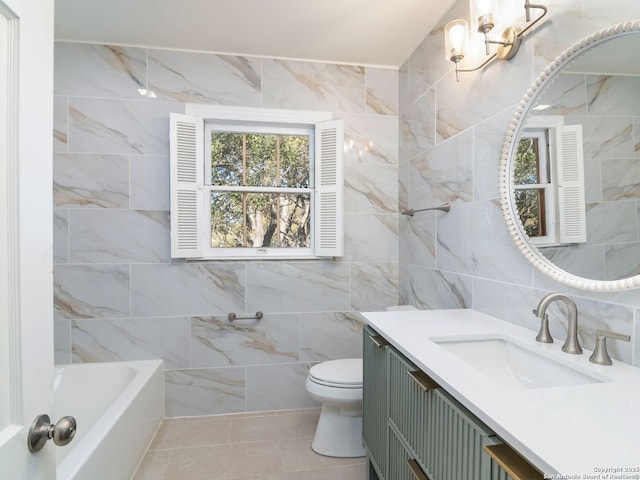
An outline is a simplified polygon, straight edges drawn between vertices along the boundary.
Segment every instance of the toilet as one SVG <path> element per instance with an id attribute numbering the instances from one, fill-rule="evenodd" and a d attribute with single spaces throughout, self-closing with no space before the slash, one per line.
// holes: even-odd
<path id="1" fill-rule="evenodd" d="M 311 397 L 322 404 L 321 412 L 312 445 L 312 449 L 319 454 L 332 457 L 361 457 L 365 455 L 362 437 L 362 379 L 363 371 L 361 358 L 355 359 L 342 359 L 328 361 L 312 366 L 306 381 L 306 389 Z"/>

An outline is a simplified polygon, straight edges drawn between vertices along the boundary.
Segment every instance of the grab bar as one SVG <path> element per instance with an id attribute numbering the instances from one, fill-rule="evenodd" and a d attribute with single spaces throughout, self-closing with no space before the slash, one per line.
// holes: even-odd
<path id="1" fill-rule="evenodd" d="M 433 207 L 420 209 L 411 209 L 400 212 L 404 215 L 410 216 L 414 216 L 414 214 L 418 212 L 436 210 L 438 211 L 449 212 L 451 207 L 450 203 L 446 203 L 437 207 Z"/>
<path id="2" fill-rule="evenodd" d="M 238 315 L 234 312 L 230 312 L 228 315 L 228 319 L 232 322 L 236 320 L 249 320 L 254 319 L 258 320 L 262 319 L 264 315 L 262 311 L 258 311 L 253 315 Z"/>

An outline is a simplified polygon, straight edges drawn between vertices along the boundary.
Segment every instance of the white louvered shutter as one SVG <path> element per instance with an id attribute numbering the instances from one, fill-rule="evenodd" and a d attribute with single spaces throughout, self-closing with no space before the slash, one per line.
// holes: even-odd
<path id="1" fill-rule="evenodd" d="M 583 146 L 582 125 L 557 126 L 554 131 L 558 188 L 559 239 L 560 243 L 586 243 L 586 222 L 584 176 Z"/>
<path id="2" fill-rule="evenodd" d="M 343 143 L 344 129 L 342 120 L 333 120 L 315 124 L 315 211 L 314 234 L 314 252 L 315 256 L 338 257 L 343 255 Z"/>
<path id="3" fill-rule="evenodd" d="M 203 205 L 203 129 L 203 118 L 180 114 L 170 113 L 170 173 L 171 209 L 171 258 L 193 258 L 202 257 L 203 251 L 203 242 L 201 222 Z"/>

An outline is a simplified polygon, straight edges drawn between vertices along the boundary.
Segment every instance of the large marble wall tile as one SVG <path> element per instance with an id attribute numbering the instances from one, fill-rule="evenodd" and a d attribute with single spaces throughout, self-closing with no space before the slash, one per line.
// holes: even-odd
<path id="1" fill-rule="evenodd" d="M 145 88 L 147 70 L 146 65 L 146 49 L 141 48 L 76 43 L 56 42 L 54 49 L 55 72 L 54 79 L 54 89 L 56 94 L 61 95 L 109 98 L 141 98 L 138 89 Z"/>
<path id="2" fill-rule="evenodd" d="M 203 263 L 131 265 L 131 304 L 132 314 L 136 316 L 153 316 L 212 315 L 231 312 L 242 313 L 245 307 L 245 264 L 234 262 L 209 262 Z"/>
<path id="3" fill-rule="evenodd" d="M 130 158 L 130 208 L 140 210 L 170 210 L 169 175 L 169 158 L 166 156 L 134 156 Z"/>
<path id="4" fill-rule="evenodd" d="M 310 366 L 303 364 L 290 364 L 286 365 L 266 365 L 247 367 L 247 411 L 259 411 L 274 410 L 295 409 L 317 407 L 318 403 L 311 398 L 306 391 L 305 383 Z"/>
<path id="5" fill-rule="evenodd" d="M 71 327 L 72 353 L 73 363 L 143 360 L 159 358 L 164 360 L 166 369 L 189 367 L 189 344 L 190 320 L 187 316 L 176 318 L 144 318 L 73 320 Z"/>
<path id="6" fill-rule="evenodd" d="M 419 153 L 427 150 L 433 147 L 436 141 L 436 119 L 435 90 L 429 90 L 404 111 L 400 116 L 399 123 L 399 157 L 400 161 L 405 161 L 413 157 Z"/>
<path id="7" fill-rule="evenodd" d="M 366 112 L 384 115 L 397 115 L 398 111 L 398 72 L 394 70 L 366 67 Z"/>
<path id="8" fill-rule="evenodd" d="M 68 148 L 68 123 L 67 119 L 68 115 L 68 97 L 64 96 L 54 96 L 54 104 L 53 135 L 53 152 L 66 152 Z"/>
<path id="9" fill-rule="evenodd" d="M 232 367 L 230 368 L 205 369 L 171 370 L 165 371 L 165 413 L 167 417 L 212 415 L 245 412 L 246 396 L 245 369 L 241 367 Z"/>
<path id="10" fill-rule="evenodd" d="M 466 204 L 455 203 L 449 213 L 441 215 L 438 220 L 437 249 L 437 269 L 522 284 L 531 283 L 531 266 L 520 253 L 507 230 L 498 201 L 493 200 Z"/>
<path id="11" fill-rule="evenodd" d="M 586 210 L 587 232 L 587 242 L 589 245 L 631 242 L 638 240 L 638 227 L 636 219 L 637 214 L 636 209 L 635 202 L 618 202 L 614 203 L 608 203 L 588 204 Z"/>
<path id="12" fill-rule="evenodd" d="M 53 258 L 54 264 L 64 264 L 69 262 L 69 212 L 65 209 L 55 209 L 53 212 Z"/>
<path id="13" fill-rule="evenodd" d="M 170 258 L 170 235 L 169 212 L 161 211 L 112 210 L 106 209 L 97 210 L 86 209 L 72 211 L 70 217 L 70 254 L 72 263 L 129 263 L 168 262 Z"/>
<path id="14" fill-rule="evenodd" d="M 53 163 L 53 198 L 55 207 L 90 207 L 113 208 L 129 208 L 129 161 L 127 157 L 118 155 L 107 155 L 55 153 Z"/>
<path id="15" fill-rule="evenodd" d="M 583 127 L 583 133 L 584 155 L 585 159 L 599 159 L 634 158 L 633 122 L 631 117 L 587 116 L 577 116 L 570 119 L 569 124 L 580 123 Z"/>
<path id="16" fill-rule="evenodd" d="M 149 70 L 149 88 L 160 98 L 189 103 L 205 103 L 244 106 L 260 106 L 261 76 L 261 59 L 228 55 L 150 49 L 148 54 Z"/>
<path id="17" fill-rule="evenodd" d="M 474 157 L 473 170 L 473 198 L 477 201 L 495 199 L 499 194 L 498 186 L 499 172 L 499 167 L 503 143 L 511 120 L 516 109 L 515 105 L 475 126 L 473 130 L 473 153 Z"/>
<path id="18" fill-rule="evenodd" d="M 55 320 L 53 332 L 54 334 L 54 365 L 68 364 L 72 362 L 71 355 L 71 320 Z"/>
<path id="19" fill-rule="evenodd" d="M 339 112 L 364 113 L 365 109 L 365 67 L 355 66 L 271 59 L 264 59 L 262 66 L 262 103 L 262 107 L 320 110 Z"/>
<path id="20" fill-rule="evenodd" d="M 370 165 L 384 166 L 397 165 L 398 161 L 398 117 L 388 115 L 384 116 L 367 114 L 351 114 L 347 113 L 335 115 L 344 120 L 345 128 L 345 164 L 356 164 L 364 170 Z"/>
<path id="21" fill-rule="evenodd" d="M 396 166 L 379 166 L 369 165 L 365 167 L 359 164 L 347 162 L 344 169 L 344 213 L 397 213 L 398 183 Z"/>
<path id="22" fill-rule="evenodd" d="M 299 321 L 297 315 L 281 315 L 268 313 L 258 321 L 238 320 L 231 323 L 224 314 L 216 317 L 192 317 L 191 322 L 191 367 L 216 367 L 221 366 L 289 363 L 298 361 L 298 341 Z"/>
<path id="23" fill-rule="evenodd" d="M 329 261 L 309 262 L 260 262 L 247 264 L 246 280 L 247 284 L 247 311 L 284 312 L 349 311 L 349 266 L 345 263 Z"/>
<path id="24" fill-rule="evenodd" d="M 594 115 L 628 115 L 635 116 L 640 115 L 640 99 L 637 94 L 640 87 L 640 77 L 615 75 L 614 76 L 600 75 L 587 75 L 587 92 L 589 108 L 589 114 Z"/>
<path id="25" fill-rule="evenodd" d="M 345 214 L 344 219 L 345 241 L 344 261 L 384 263 L 398 261 L 398 219 L 396 214 Z"/>
<path id="26" fill-rule="evenodd" d="M 407 271 L 407 286 L 400 303 L 413 305 L 420 309 L 441 309 L 470 308 L 472 301 L 472 278 L 436 270 L 429 269 L 414 265 L 409 265 Z"/>
<path id="27" fill-rule="evenodd" d="M 399 261 L 402 263 L 410 263 L 429 268 L 435 268 L 436 256 L 436 238 L 437 218 L 442 213 L 435 211 L 418 212 L 414 217 L 402 215 L 399 220 L 400 224 L 399 253 Z"/>
<path id="28" fill-rule="evenodd" d="M 324 313 L 302 314 L 300 318 L 300 362 L 318 362 L 343 358 L 362 358 L 361 340 L 362 336 L 362 317 L 356 313 L 337 313 Z"/>
<path id="29" fill-rule="evenodd" d="M 169 112 L 184 112 L 183 104 L 155 101 L 127 101 L 72 97 L 69 101 L 69 151 L 76 152 L 126 154 L 167 155 L 169 151 Z"/>
<path id="30" fill-rule="evenodd" d="M 351 263 L 351 274 L 350 301 L 352 310 L 363 311 L 383 310 L 387 307 L 398 303 L 398 263 L 392 263 L 382 264 L 376 263 Z"/>
<path id="31" fill-rule="evenodd" d="M 130 273 L 128 265 L 59 265 L 54 267 L 54 315 L 56 319 L 66 318 L 73 319 L 94 318 L 125 317 L 130 315 Z"/>
<path id="32" fill-rule="evenodd" d="M 437 206 L 443 203 L 459 200 L 466 202 L 473 200 L 473 192 L 474 154 L 473 130 L 469 130 L 433 148 L 427 152 L 412 159 L 410 170 L 409 196 L 414 209 Z"/>
<path id="33" fill-rule="evenodd" d="M 615 159 L 611 160 L 602 160 L 601 175 L 603 201 L 636 200 L 640 199 L 640 162 L 636 159 Z"/>

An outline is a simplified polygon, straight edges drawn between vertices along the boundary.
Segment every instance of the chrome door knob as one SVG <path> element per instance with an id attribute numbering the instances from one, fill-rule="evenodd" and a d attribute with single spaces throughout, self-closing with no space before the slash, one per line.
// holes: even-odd
<path id="1" fill-rule="evenodd" d="M 36 417 L 29 431 L 28 438 L 28 447 L 31 452 L 36 452 L 43 448 L 43 447 L 49 439 L 53 439 L 54 443 L 59 446 L 64 446 L 71 442 L 76 433 L 76 421 L 74 417 L 68 416 L 62 417 L 54 426 L 51 422 L 49 415 L 44 414 Z"/>

